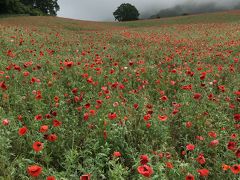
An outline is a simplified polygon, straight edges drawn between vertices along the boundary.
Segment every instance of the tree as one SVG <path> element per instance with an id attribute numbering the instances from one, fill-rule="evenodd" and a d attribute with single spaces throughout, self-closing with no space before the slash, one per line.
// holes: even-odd
<path id="1" fill-rule="evenodd" d="M 113 15 L 115 18 L 115 20 L 122 21 L 124 21 L 137 20 L 140 14 L 139 13 L 135 6 L 132 5 L 128 3 L 125 3 L 121 4 L 113 14 Z"/>
<path id="2" fill-rule="evenodd" d="M 57 1 L 59 0 L 21 0 L 21 2 L 27 6 L 30 6 L 31 8 L 34 12 L 38 10 L 38 11 L 42 11 L 40 12 L 45 15 L 49 15 L 56 16 L 57 12 L 60 8 Z"/>
<path id="3" fill-rule="evenodd" d="M 1 0 L 0 3 L 0 14 L 24 14 L 28 12 L 29 11 L 28 7 L 27 7 L 19 0 Z"/>
<path id="4" fill-rule="evenodd" d="M 56 16 L 56 12 L 59 11 L 60 8 L 57 2 L 59 0 L 35 0 L 34 4 L 35 8 L 40 9 L 44 14 L 49 15 Z"/>
<path id="5" fill-rule="evenodd" d="M 59 0 L 0 0 L 0 14 L 21 14 L 40 15 L 47 15 L 56 16 L 57 12 L 60 8 L 57 1 Z"/>

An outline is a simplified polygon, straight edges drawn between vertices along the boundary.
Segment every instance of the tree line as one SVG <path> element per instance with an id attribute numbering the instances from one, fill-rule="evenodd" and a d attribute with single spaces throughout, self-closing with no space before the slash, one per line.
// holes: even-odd
<path id="1" fill-rule="evenodd" d="M 56 16 L 58 11 L 60 10 L 57 0 L 0 0 L 0 14 L 26 14 L 38 16 L 39 15 L 47 15 Z"/>

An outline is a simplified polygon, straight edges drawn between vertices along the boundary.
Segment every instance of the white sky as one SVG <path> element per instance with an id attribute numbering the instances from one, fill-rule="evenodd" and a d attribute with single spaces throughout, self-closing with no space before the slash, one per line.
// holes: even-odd
<path id="1" fill-rule="evenodd" d="M 60 7 L 60 11 L 58 12 L 58 16 L 63 17 L 76 19 L 87 20 L 102 21 L 106 21 L 113 20 L 113 13 L 121 3 L 129 3 L 135 6 L 139 10 L 140 14 L 146 14 L 146 12 L 152 12 L 147 14 L 151 15 L 156 14 L 159 10 L 175 6 L 176 5 L 184 3 L 195 3 L 199 4 L 209 2 L 216 2 L 220 6 L 232 5 L 240 2 L 240 0 L 124 0 L 69 0 L 58 0 Z"/>

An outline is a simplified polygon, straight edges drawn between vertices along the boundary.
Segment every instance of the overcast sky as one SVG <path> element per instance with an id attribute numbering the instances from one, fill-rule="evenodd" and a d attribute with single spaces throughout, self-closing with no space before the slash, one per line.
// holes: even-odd
<path id="1" fill-rule="evenodd" d="M 188 3 L 195 3 L 199 4 L 209 2 L 215 2 L 219 6 L 233 6 L 235 3 L 240 2 L 240 0 L 124 0 L 70 0 L 58 0 L 60 7 L 60 11 L 58 12 L 58 16 L 63 17 L 83 20 L 104 21 L 109 21 L 113 20 L 113 13 L 121 3 L 130 3 L 136 7 L 142 15 L 152 15 L 158 12 L 159 10 L 172 7 L 179 4 Z"/>

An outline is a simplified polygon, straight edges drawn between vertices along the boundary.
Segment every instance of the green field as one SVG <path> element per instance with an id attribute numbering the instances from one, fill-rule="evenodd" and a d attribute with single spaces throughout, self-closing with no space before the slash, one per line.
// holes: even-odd
<path id="1" fill-rule="evenodd" d="M 117 22 L 91 22 L 52 17 L 35 17 L 25 16 L 0 18 L 0 168 L 0 179 L 9 180 L 46 179 L 69 180 L 102 179 L 117 180 L 124 179 L 183 180 L 203 179 L 218 180 L 238 180 L 240 169 L 240 145 L 239 141 L 240 119 L 240 11 L 229 11 L 227 12 L 203 14 L 179 17 L 116 23 Z"/>

